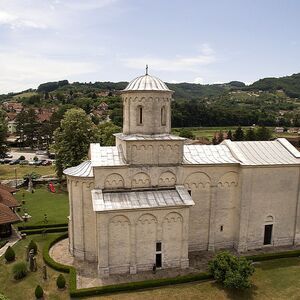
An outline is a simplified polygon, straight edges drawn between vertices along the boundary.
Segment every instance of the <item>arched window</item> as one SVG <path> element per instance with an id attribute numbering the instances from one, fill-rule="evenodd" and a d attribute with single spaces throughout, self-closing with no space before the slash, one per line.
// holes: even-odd
<path id="1" fill-rule="evenodd" d="M 164 126 L 166 125 L 166 110 L 164 105 L 161 109 L 161 125 Z"/>
<path id="2" fill-rule="evenodd" d="M 137 123 L 138 125 L 142 125 L 143 123 L 143 108 L 142 106 L 138 106 L 137 109 Z"/>

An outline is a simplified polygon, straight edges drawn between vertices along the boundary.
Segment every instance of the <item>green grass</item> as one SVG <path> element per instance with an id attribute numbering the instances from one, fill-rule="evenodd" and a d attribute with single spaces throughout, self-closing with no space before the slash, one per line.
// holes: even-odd
<path id="1" fill-rule="evenodd" d="M 55 171 L 54 166 L 35 166 L 23 165 L 25 166 L 19 165 L 9 165 L 5 164 L 7 165 L 0 165 L 0 180 L 13 179 L 22 179 L 24 175 L 34 172 L 39 174 L 42 175 L 51 175 L 55 176 Z"/>
<path id="2" fill-rule="evenodd" d="M 16 262 L 18 261 L 25 260 L 25 248 L 29 243 L 31 239 L 35 240 L 38 246 L 37 264 L 38 268 L 37 272 L 31 272 L 23 279 L 17 282 L 12 277 L 12 267 L 15 263 L 6 264 L 3 257 L 0 258 L 0 292 L 6 296 L 11 300 L 31 299 L 35 299 L 34 292 L 35 289 L 38 284 L 42 286 L 46 295 L 45 299 L 56 300 L 62 300 L 69 299 L 68 290 L 59 291 L 56 286 L 56 279 L 60 273 L 48 267 L 47 266 L 48 280 L 43 280 L 42 268 L 44 264 L 42 256 L 42 248 L 48 240 L 53 238 L 56 234 L 49 234 L 44 237 L 40 235 L 34 235 L 29 237 L 25 240 L 21 240 L 13 247 L 16 253 Z M 67 281 L 69 281 L 68 274 L 64 274 Z"/>
<path id="3" fill-rule="evenodd" d="M 22 206 L 21 212 L 18 213 L 23 216 L 24 210 L 27 210 L 27 213 L 32 216 L 28 222 L 19 223 L 23 226 L 30 225 L 39 225 L 44 224 L 44 214 L 47 214 L 48 224 L 59 223 L 67 223 L 67 217 L 69 213 L 68 200 L 68 196 L 66 192 L 58 192 L 58 189 L 56 189 L 56 193 L 49 192 L 45 186 L 35 189 L 33 194 L 23 189 L 16 193 L 16 197 L 20 203 L 24 199 L 26 204 Z"/>
<path id="4" fill-rule="evenodd" d="M 239 126 L 226 126 L 222 127 L 193 127 L 187 128 L 191 130 L 194 135 L 196 139 L 199 138 L 205 138 L 211 141 L 215 134 L 221 131 L 225 132 L 224 133 L 229 131 L 230 130 L 231 130 L 233 134 L 234 132 L 238 127 Z M 285 137 L 283 138 L 296 137 L 300 136 L 296 133 L 289 133 L 285 132 L 283 133 L 275 133 L 273 134 L 274 138 Z M 180 128 L 173 128 L 172 131 L 173 134 L 179 135 Z M 242 126 L 242 127 L 245 133 L 248 128 L 250 127 L 248 126 Z M 267 127 L 272 131 L 270 132 L 274 132 L 274 127 Z"/>
<path id="5" fill-rule="evenodd" d="M 244 291 L 238 291 L 225 289 L 220 285 L 212 281 L 176 285 L 129 293 L 119 293 L 106 296 L 88 297 L 82 298 L 86 300 L 100 299 L 121 300 L 176 299 L 216 299 L 221 300 L 225 299 L 238 300 L 242 299 L 257 300 L 278 299 L 278 300 L 291 299 L 300 299 L 300 258 L 287 258 L 262 262 L 256 265 L 256 270 L 252 278 L 252 287 Z M 42 286 L 46 294 L 46 299 L 60 300 L 69 299 L 68 290 L 62 291 L 58 291 L 55 284 L 56 279 L 59 273 L 47 266 L 49 279 L 45 282 L 42 278 L 42 267 L 44 263 L 42 259 L 42 248 L 49 240 L 61 234 L 49 234 L 44 237 L 41 235 L 35 235 L 31 236 L 25 240 L 21 240 L 13 247 L 16 253 L 16 261 L 25 260 L 25 248 L 33 238 L 38 245 L 38 253 L 37 257 L 38 271 L 31 273 L 25 278 L 19 282 L 12 279 L 11 272 L 14 263 L 8 264 L 4 263 L 4 257 L 0 258 L 0 292 L 7 296 L 12 300 L 27 299 L 34 299 L 34 289 L 38 283 Z M 68 283 L 69 281 L 69 274 L 63 273 Z"/>
<path id="6" fill-rule="evenodd" d="M 24 98 L 33 96 L 34 95 L 38 95 L 38 93 L 34 92 L 23 92 L 23 93 L 16 95 L 13 96 L 14 100 L 20 99 L 24 97 Z"/>
<path id="7" fill-rule="evenodd" d="M 227 299 L 234 300 L 263 300 L 276 299 L 280 300 L 289 299 L 300 299 L 300 258 L 289 258 L 287 259 L 281 259 L 264 262 L 256 266 L 256 270 L 252 278 L 253 287 L 245 291 L 238 291 L 225 289 L 220 285 L 212 281 L 209 281 L 197 283 L 183 284 L 132 293 L 123 293 L 102 297 L 101 299 L 112 300 L 122 299 L 123 300 L 150 300 L 154 299 L 158 300 L 163 299 L 200 299 L 223 300 Z M 96 297 L 90 297 L 85 299 L 100 299 Z"/>

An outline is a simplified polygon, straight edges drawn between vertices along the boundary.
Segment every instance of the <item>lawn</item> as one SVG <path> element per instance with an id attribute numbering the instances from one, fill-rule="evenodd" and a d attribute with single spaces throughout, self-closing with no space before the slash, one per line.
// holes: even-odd
<path id="1" fill-rule="evenodd" d="M 35 299 L 34 292 L 35 289 L 38 284 L 42 286 L 47 296 L 45 299 L 60 300 L 69 299 L 68 290 L 60 291 L 56 288 L 56 279 L 60 273 L 47 267 L 48 279 L 44 281 L 43 277 L 42 268 L 44 264 L 42 256 L 42 249 L 46 241 L 50 238 L 52 239 L 57 234 L 49 234 L 44 237 L 41 235 L 36 235 L 28 236 L 26 240 L 21 240 L 13 247 L 16 253 L 16 261 L 20 261 L 25 260 L 25 248 L 29 243 L 31 239 L 36 240 L 38 247 L 37 264 L 38 268 L 37 272 L 31 272 L 23 279 L 17 282 L 11 277 L 11 270 L 14 263 L 6 264 L 3 257 L 0 258 L 0 293 L 6 295 L 10 300 Z M 69 281 L 68 274 L 64 274 L 67 281 Z"/>
<path id="2" fill-rule="evenodd" d="M 289 299 L 300 299 L 300 258 L 289 258 L 287 259 L 282 259 L 265 262 L 256 265 L 256 271 L 252 278 L 253 285 L 252 288 L 243 292 L 234 291 L 225 289 L 221 286 L 212 281 L 177 285 L 168 287 L 154 289 L 132 293 L 126 293 L 111 295 L 108 297 L 100 297 L 104 300 L 115 300 L 119 299 L 126 300 L 150 300 L 154 299 L 158 300 L 169 299 L 202 299 L 221 300 L 225 299 L 238 300 L 256 299 L 263 300 L 276 299 L 280 300 Z M 84 298 L 87 300 L 99 299 L 100 298 Z"/>
<path id="3" fill-rule="evenodd" d="M 24 198 L 25 203 L 22 207 L 21 212 L 18 213 L 23 216 L 24 208 L 31 217 L 28 222 L 19 224 L 26 225 L 39 225 L 44 224 L 44 214 L 47 214 L 48 224 L 61 223 L 67 223 L 67 217 L 69 213 L 68 198 L 68 194 L 65 192 L 58 192 L 58 189 L 56 189 L 56 193 L 49 192 L 45 185 L 40 187 L 36 188 L 34 193 L 30 193 L 24 189 L 22 189 L 16 193 L 16 197 L 20 203 Z"/>
<path id="4" fill-rule="evenodd" d="M 25 166 L 19 165 L 9 165 L 5 164 L 7 165 L 0 165 L 0 180 L 13 179 L 19 179 L 23 178 L 24 175 L 34 172 L 41 175 L 55 175 L 55 170 L 53 166 L 35 166 L 23 165 Z"/>
<path id="5" fill-rule="evenodd" d="M 287 299 L 300 299 L 300 258 L 287 258 L 262 262 L 256 265 L 256 270 L 252 278 L 252 288 L 245 291 L 236 291 L 224 289 L 222 286 L 212 281 L 176 285 L 137 292 L 129 293 L 122 293 L 99 297 L 86 297 L 85 300 L 103 299 L 104 300 L 122 300 L 183 299 L 216 299 L 221 300 L 229 299 L 234 300 L 247 299 L 252 300 L 257 299 L 261 300 L 274 299 L 282 300 Z M 11 274 L 12 264 L 6 264 L 3 258 L 0 258 L 0 292 L 8 296 L 10 300 L 29 299 L 34 299 L 34 289 L 38 283 L 42 286 L 47 295 L 46 299 L 60 300 L 69 298 L 67 291 L 58 291 L 55 284 L 56 279 L 59 273 L 47 267 L 49 279 L 45 281 L 42 278 L 42 267 L 44 264 L 42 258 L 42 248 L 48 240 L 59 235 L 55 234 L 49 234 L 44 237 L 41 235 L 34 235 L 20 241 L 13 247 L 16 253 L 17 261 L 24 260 L 25 256 L 25 248 L 32 238 L 37 242 L 39 250 L 37 258 L 38 271 L 31 273 L 24 279 L 19 282 L 13 280 Z M 64 274 L 68 283 L 68 274 Z"/>

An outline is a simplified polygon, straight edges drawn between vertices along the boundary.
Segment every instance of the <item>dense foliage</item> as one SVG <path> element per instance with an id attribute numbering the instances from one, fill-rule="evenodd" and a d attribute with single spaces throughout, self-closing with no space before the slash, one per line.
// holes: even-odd
<path id="1" fill-rule="evenodd" d="M 15 254 L 14 250 L 10 247 L 12 246 L 8 246 L 8 247 L 5 252 L 4 256 L 6 261 L 9 262 L 11 262 L 15 260 Z"/>
<path id="2" fill-rule="evenodd" d="M 244 257 L 238 257 L 228 252 L 222 252 L 217 254 L 215 258 L 209 263 L 209 268 L 215 279 L 226 287 L 230 288 L 241 289 L 250 288 L 250 276 L 254 273 L 255 269 L 251 262 Z"/>
<path id="3" fill-rule="evenodd" d="M 28 252 L 31 250 L 33 250 L 35 255 L 37 254 L 38 249 L 37 245 L 34 240 L 31 240 L 28 246 Z"/>
<path id="4" fill-rule="evenodd" d="M 78 165 L 85 159 L 88 152 L 89 144 L 96 141 L 96 126 L 86 114 L 82 109 L 75 109 L 75 108 L 67 111 L 62 119 L 60 127 L 54 132 L 54 139 L 55 141 L 54 148 L 56 155 L 56 162 L 55 166 L 57 171 L 58 177 L 62 175 L 63 170 L 69 167 Z"/>
<path id="5" fill-rule="evenodd" d="M 7 133 L 7 121 L 5 119 L 5 115 L 4 111 L 0 110 L 0 158 L 5 154 L 6 150 L 7 150 L 5 145 Z"/>
<path id="6" fill-rule="evenodd" d="M 28 271 L 26 262 L 21 261 L 14 264 L 12 269 L 13 277 L 15 280 L 19 280 L 27 276 Z"/>
<path id="7" fill-rule="evenodd" d="M 60 289 L 61 289 L 65 288 L 66 284 L 66 282 L 65 277 L 61 274 L 60 274 L 57 279 L 56 282 L 57 287 Z"/>
<path id="8" fill-rule="evenodd" d="M 44 293 L 44 292 L 41 286 L 39 285 L 38 284 L 35 290 L 35 295 L 36 299 L 41 299 L 43 297 Z"/>

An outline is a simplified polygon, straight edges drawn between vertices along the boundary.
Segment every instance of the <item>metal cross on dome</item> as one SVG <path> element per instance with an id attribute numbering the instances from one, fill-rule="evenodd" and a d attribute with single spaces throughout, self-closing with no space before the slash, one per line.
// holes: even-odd
<path id="1" fill-rule="evenodd" d="M 146 66 L 146 75 L 148 75 L 148 63 Z"/>

